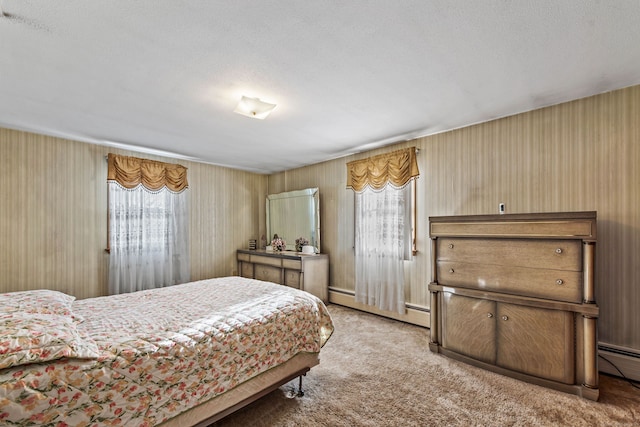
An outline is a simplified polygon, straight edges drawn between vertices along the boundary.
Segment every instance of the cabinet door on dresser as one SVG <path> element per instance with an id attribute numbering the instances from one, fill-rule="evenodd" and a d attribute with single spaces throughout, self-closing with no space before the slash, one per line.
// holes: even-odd
<path id="1" fill-rule="evenodd" d="M 572 313 L 568 312 L 529 307 L 458 295 L 448 292 L 443 292 L 443 338 L 442 347 L 481 361 L 528 374 L 569 384 L 574 381 L 574 326 Z"/>
<path id="2" fill-rule="evenodd" d="M 497 328 L 497 348 L 496 365 L 528 374 L 569 384 L 573 383 L 575 379 L 574 330 L 574 320 L 571 312 L 538 308 L 504 303 L 498 303 L 496 316 Z"/>
<path id="3" fill-rule="evenodd" d="M 496 302 L 461 296 L 448 292 L 443 292 L 443 326 L 443 340 L 442 344 L 444 348 L 461 353 L 487 363 L 495 363 L 496 355 L 495 337 L 496 333 L 496 324 L 494 319 Z"/>

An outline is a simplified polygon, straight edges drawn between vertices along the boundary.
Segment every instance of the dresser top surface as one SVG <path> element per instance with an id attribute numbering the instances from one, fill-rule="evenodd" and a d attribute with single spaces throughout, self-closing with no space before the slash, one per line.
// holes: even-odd
<path id="1" fill-rule="evenodd" d="M 510 237 L 529 238 L 545 238 L 578 239 L 589 241 L 596 241 L 596 221 L 597 213 L 593 210 L 583 212 L 531 213 L 523 214 L 479 215 L 444 216 L 429 217 L 430 227 L 430 237 L 450 236 L 467 237 L 483 237 L 506 238 Z"/>
<path id="2" fill-rule="evenodd" d="M 553 212 L 531 213 L 499 214 L 473 215 L 434 216 L 429 217 L 429 222 L 462 222 L 483 221 L 519 221 L 542 220 L 562 220 L 583 219 L 596 220 L 597 216 L 597 211 L 580 211 L 578 212 Z"/>

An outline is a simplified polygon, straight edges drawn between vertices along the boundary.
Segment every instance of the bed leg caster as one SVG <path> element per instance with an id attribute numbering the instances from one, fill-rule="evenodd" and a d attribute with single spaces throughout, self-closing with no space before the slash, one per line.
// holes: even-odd
<path id="1" fill-rule="evenodd" d="M 302 388 L 302 379 L 305 374 L 302 374 L 297 377 L 298 379 L 298 385 L 297 390 L 295 385 L 293 385 L 287 393 L 287 397 L 292 399 L 294 398 L 303 397 L 305 393 L 304 392 Z"/>
<path id="2" fill-rule="evenodd" d="M 302 389 L 302 376 L 303 375 L 299 376 L 299 381 L 298 392 L 296 393 L 297 397 L 301 397 L 304 396 L 304 392 Z"/>

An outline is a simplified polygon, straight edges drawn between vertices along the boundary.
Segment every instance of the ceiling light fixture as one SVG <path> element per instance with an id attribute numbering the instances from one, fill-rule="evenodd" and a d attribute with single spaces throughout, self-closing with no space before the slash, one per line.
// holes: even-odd
<path id="1" fill-rule="evenodd" d="M 236 108 L 234 110 L 235 113 L 241 114 L 245 116 L 253 118 L 262 119 L 266 118 L 276 106 L 276 104 L 267 103 L 257 98 L 253 98 L 242 96 L 242 97 Z"/>

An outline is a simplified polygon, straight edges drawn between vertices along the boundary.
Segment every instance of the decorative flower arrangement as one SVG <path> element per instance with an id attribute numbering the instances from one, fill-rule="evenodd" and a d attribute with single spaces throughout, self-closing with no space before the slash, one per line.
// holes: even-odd
<path id="1" fill-rule="evenodd" d="M 299 238 L 295 240 L 296 248 L 297 253 L 302 251 L 302 247 L 309 244 L 309 242 L 306 238 L 302 237 L 299 237 Z"/>
<path id="2" fill-rule="evenodd" d="M 271 245 L 274 251 L 284 251 L 286 248 L 286 242 L 282 239 L 276 234 L 275 233 L 274 237 L 271 242 Z"/>

